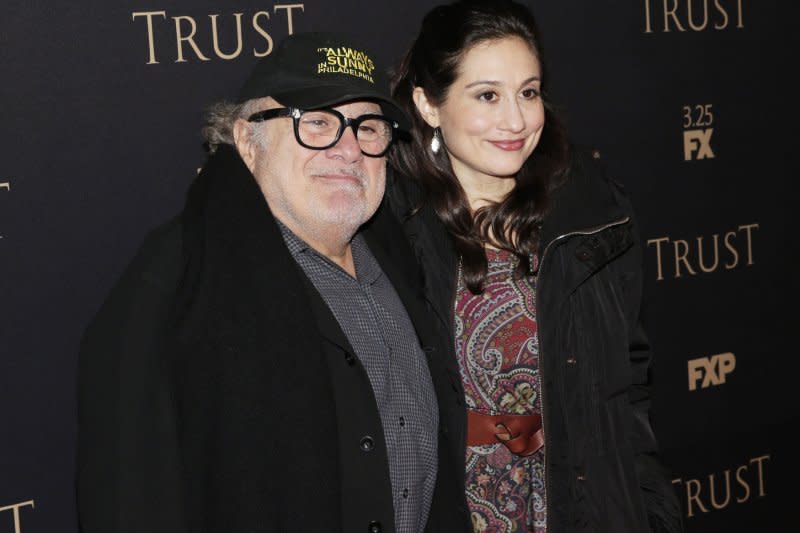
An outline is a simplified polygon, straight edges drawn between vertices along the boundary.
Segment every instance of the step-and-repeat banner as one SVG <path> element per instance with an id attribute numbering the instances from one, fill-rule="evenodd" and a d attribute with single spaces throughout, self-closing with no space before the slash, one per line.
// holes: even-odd
<path id="1" fill-rule="evenodd" d="M 778 0 L 628 0 L 624 2 L 538 1 L 530 5 L 540 21 L 550 97 L 563 114 L 576 142 L 589 146 L 630 193 L 642 225 L 646 280 L 645 320 L 655 352 L 653 421 L 691 532 L 799 531 L 794 504 L 799 462 L 792 427 L 798 423 L 797 266 L 796 206 L 798 97 L 796 84 L 798 11 L 794 2 Z M 0 533 L 75 533 L 74 477 L 76 357 L 80 335 L 147 231 L 179 210 L 187 187 L 205 158 L 200 135 L 203 108 L 213 101 L 234 96 L 250 67 L 288 33 L 316 30 L 345 30 L 374 43 L 379 64 L 394 63 L 411 40 L 430 1 L 307 0 L 302 2 L 180 0 L 74 1 L 5 0 L 0 17 Z"/>

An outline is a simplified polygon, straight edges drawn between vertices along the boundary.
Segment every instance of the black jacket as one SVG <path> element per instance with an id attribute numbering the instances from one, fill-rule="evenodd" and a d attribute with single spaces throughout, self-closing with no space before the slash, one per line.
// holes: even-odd
<path id="1" fill-rule="evenodd" d="M 639 322 L 642 279 L 641 249 L 631 207 L 619 186 L 607 181 L 592 158 L 577 156 L 566 182 L 555 193 L 553 206 L 542 227 L 537 288 L 537 311 L 545 439 L 548 533 L 581 532 L 618 533 L 681 530 L 681 512 L 668 475 L 656 459 L 657 445 L 648 419 L 650 349 Z M 458 259 L 450 237 L 414 182 L 401 176 L 393 176 L 387 195 L 424 271 L 425 296 L 443 328 L 451 332 Z M 456 457 L 465 457 L 465 437 L 463 432 L 451 439 Z"/>
<path id="2" fill-rule="evenodd" d="M 151 233 L 87 330 L 80 355 L 79 382 L 78 505 L 83 533 L 161 533 L 394 532 L 388 465 L 380 419 L 367 375 L 327 306 L 294 261 L 254 179 L 232 147 L 223 147 L 211 158 L 191 188 L 182 216 Z M 427 354 L 438 397 L 441 416 L 439 471 L 427 532 L 467 531 L 468 519 L 448 442 L 448 417 L 461 400 L 457 394 L 446 346 L 438 346 L 420 291 L 419 272 L 395 218 L 383 207 L 363 230 L 367 243 L 406 307 Z M 376 445 L 366 452 L 359 443 L 368 435 Z"/>

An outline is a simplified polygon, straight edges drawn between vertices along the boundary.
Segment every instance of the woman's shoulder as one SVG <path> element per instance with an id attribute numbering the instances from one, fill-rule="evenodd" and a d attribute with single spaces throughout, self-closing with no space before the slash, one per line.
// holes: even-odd
<path id="1" fill-rule="evenodd" d="M 597 188 L 604 189 L 622 186 L 609 176 L 605 160 L 598 149 L 582 145 L 571 145 L 570 154 L 564 182 L 565 186 L 579 189 L 586 188 Z"/>
<path id="2" fill-rule="evenodd" d="M 577 207 L 573 204 L 579 204 L 585 207 L 599 209 L 615 207 L 630 210 L 630 203 L 624 185 L 608 173 L 606 163 L 599 150 L 582 145 L 572 145 L 569 163 L 559 186 L 553 191 L 556 204 L 567 204 L 563 207 Z"/>
<path id="3" fill-rule="evenodd" d="M 576 145 L 571 151 L 570 162 L 559 184 L 552 192 L 549 211 L 545 218 L 543 229 L 543 240 L 546 241 L 554 236 L 606 225 L 614 222 L 633 219 L 633 210 L 622 185 L 608 177 L 605 164 L 595 151 Z"/>

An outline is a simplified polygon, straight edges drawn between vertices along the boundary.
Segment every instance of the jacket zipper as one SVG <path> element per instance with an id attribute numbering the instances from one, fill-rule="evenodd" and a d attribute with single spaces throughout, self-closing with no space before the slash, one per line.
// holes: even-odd
<path id="1" fill-rule="evenodd" d="M 544 433 L 545 441 L 544 447 L 545 453 L 544 469 L 545 485 L 545 530 L 549 533 L 554 533 L 550 531 L 551 508 L 551 496 L 549 471 L 550 453 L 550 435 L 546 428 L 545 388 L 541 378 L 546 375 L 544 365 L 544 345 L 541 328 L 537 328 L 538 332 L 539 352 L 540 399 L 542 419 L 542 429 Z M 539 320 L 540 285 L 538 282 L 544 269 L 546 254 L 554 244 L 578 235 L 590 235 L 598 233 L 612 227 L 627 223 L 631 218 L 627 216 L 618 220 L 601 225 L 574 231 L 557 236 L 547 244 L 539 260 L 539 271 L 537 275 L 536 292 L 536 303 L 537 323 Z"/>

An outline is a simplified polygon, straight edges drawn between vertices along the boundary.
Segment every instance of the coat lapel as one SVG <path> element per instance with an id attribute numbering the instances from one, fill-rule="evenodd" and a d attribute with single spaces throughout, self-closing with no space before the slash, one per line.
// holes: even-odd
<path id="1" fill-rule="evenodd" d="M 430 327 L 426 320 L 426 310 L 421 289 L 422 285 L 421 275 L 413 261 L 413 253 L 403 236 L 402 229 L 387 207 L 383 203 L 375 216 L 364 228 L 364 237 L 371 251 L 384 273 L 389 279 L 405 308 L 423 347 L 431 342 Z"/>
<path id="2" fill-rule="evenodd" d="M 320 294 L 313 284 L 301 270 L 301 273 L 309 298 L 314 320 L 320 333 L 325 339 L 334 344 L 349 354 L 354 355 L 355 352 L 340 326 L 338 322 Z"/>

